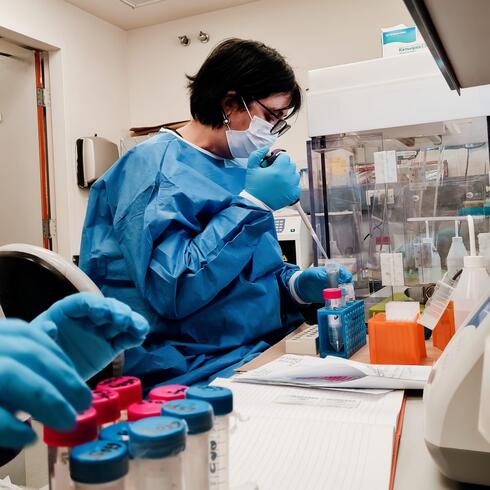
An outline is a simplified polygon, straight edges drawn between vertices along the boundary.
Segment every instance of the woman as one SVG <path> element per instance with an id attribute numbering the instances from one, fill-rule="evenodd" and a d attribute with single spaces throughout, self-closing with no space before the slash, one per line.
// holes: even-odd
<path id="1" fill-rule="evenodd" d="M 150 321 L 151 332 L 143 347 L 128 352 L 126 358 L 127 371 L 142 378 L 149 385 L 169 380 L 189 384 L 206 379 L 222 370 L 249 359 L 302 323 L 301 305 L 320 301 L 327 279 L 324 268 L 315 268 L 302 272 L 295 266 L 283 263 L 271 211 L 293 204 L 299 197 L 299 176 L 287 153 L 281 154 L 271 166 L 263 168 L 262 162 L 271 144 L 290 127 L 286 120 L 301 109 L 301 93 L 292 69 L 278 52 L 258 42 L 230 39 L 216 47 L 195 76 L 189 77 L 191 121 L 177 132 L 165 131 L 127 152 L 92 188 L 83 234 L 80 265 L 106 294 L 124 301 Z M 340 279 L 349 280 L 349 275 L 342 269 Z"/>

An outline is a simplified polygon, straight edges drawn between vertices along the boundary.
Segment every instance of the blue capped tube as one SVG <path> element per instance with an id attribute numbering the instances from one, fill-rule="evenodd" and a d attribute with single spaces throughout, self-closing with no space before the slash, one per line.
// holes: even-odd
<path id="1" fill-rule="evenodd" d="M 212 405 L 215 416 L 214 425 L 210 435 L 210 461 L 209 465 L 210 473 L 210 485 L 213 490 L 229 490 L 229 439 L 230 415 L 233 410 L 233 396 L 232 391 L 226 388 L 217 386 L 195 386 L 189 388 L 186 393 L 187 399 L 193 399 L 205 401 Z"/>
<path id="2" fill-rule="evenodd" d="M 126 490 L 125 479 L 128 472 L 128 450 L 124 443 L 113 441 L 97 441 L 84 444 L 73 449 L 70 454 L 70 474 L 71 478 L 74 483 L 75 490 Z"/>
<path id="3" fill-rule="evenodd" d="M 138 490 L 183 490 L 184 486 L 183 479 L 183 473 L 182 454 L 186 446 L 186 424 L 181 420 L 171 417 L 149 417 L 129 424 L 129 450 L 133 460 L 133 473 L 132 478 L 136 485 Z"/>
<path id="4" fill-rule="evenodd" d="M 162 408 L 162 416 L 169 416 L 181 419 L 186 422 L 188 431 L 187 438 L 186 449 L 183 456 L 184 462 L 184 483 L 186 489 L 210 489 L 209 456 L 210 432 L 213 427 L 213 409 L 210 403 L 199 400 L 186 399 L 188 400 L 177 400 L 164 404 Z"/>

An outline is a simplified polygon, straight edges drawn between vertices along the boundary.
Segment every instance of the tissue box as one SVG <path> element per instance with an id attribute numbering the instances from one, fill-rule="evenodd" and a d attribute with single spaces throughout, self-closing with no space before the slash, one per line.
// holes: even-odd
<path id="1" fill-rule="evenodd" d="M 426 48 L 426 45 L 421 36 L 417 28 L 413 26 L 407 26 L 402 24 L 395 26 L 381 29 L 381 38 L 383 53 L 383 57 L 395 56 L 419 51 Z"/>

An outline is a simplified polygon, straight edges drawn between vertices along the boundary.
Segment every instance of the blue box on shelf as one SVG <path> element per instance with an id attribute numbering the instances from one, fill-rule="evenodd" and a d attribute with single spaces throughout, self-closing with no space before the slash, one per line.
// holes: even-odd
<path id="1" fill-rule="evenodd" d="M 320 308 L 317 312 L 320 356 L 325 357 L 331 355 L 347 358 L 351 357 L 356 351 L 366 344 L 367 327 L 365 321 L 365 312 L 363 300 L 356 300 L 339 309 L 327 309 L 326 307 Z M 328 315 L 335 315 L 339 317 L 341 322 L 340 333 L 343 346 L 341 350 L 337 351 L 331 346 L 329 337 L 328 324 Z"/>

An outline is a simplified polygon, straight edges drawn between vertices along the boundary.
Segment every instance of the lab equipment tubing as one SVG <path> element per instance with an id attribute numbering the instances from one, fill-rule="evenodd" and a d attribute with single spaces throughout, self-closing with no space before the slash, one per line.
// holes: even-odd
<path id="1" fill-rule="evenodd" d="M 209 386 L 198 386 L 190 387 L 186 394 L 188 399 L 195 399 L 205 401 L 212 405 L 215 416 L 214 426 L 210 435 L 210 456 L 209 460 L 210 482 L 210 488 L 213 490 L 229 490 L 229 443 L 230 415 L 233 410 L 233 393 L 228 389 L 223 387 Z"/>
<path id="2" fill-rule="evenodd" d="M 84 444 L 73 449 L 70 455 L 70 476 L 75 485 L 75 490 L 126 490 L 125 481 L 125 477 L 128 472 L 128 450 L 126 445 L 120 442 L 110 441 L 96 441 L 90 443 Z"/>
<path id="3" fill-rule="evenodd" d="M 179 400 L 167 403 L 162 408 L 162 415 L 174 417 L 184 420 L 186 422 L 188 430 L 186 449 L 183 455 L 184 473 L 184 485 L 186 489 L 207 490 L 210 486 L 209 455 L 210 432 L 213 426 L 213 408 L 209 403 L 199 400 L 194 400 Z"/>
<path id="4" fill-rule="evenodd" d="M 129 449 L 133 459 L 133 481 L 137 482 L 138 490 L 184 490 L 183 475 L 182 454 L 186 446 L 186 424 L 181 420 L 170 417 L 151 417 L 129 424 Z"/>
<path id="5" fill-rule="evenodd" d="M 69 468 L 69 455 L 73 447 L 95 440 L 97 437 L 97 415 L 95 409 L 91 408 L 79 416 L 78 415 L 75 429 L 69 432 L 62 432 L 53 430 L 47 427 L 44 427 L 43 439 L 48 448 L 49 490 L 66 490 L 72 487 Z"/>
<path id="6" fill-rule="evenodd" d="M 122 421 L 127 420 L 127 409 L 130 404 L 141 401 L 142 399 L 142 388 L 141 381 L 137 378 L 133 376 L 121 376 L 107 379 L 102 381 L 97 384 L 97 389 L 109 389 L 117 392 L 119 396 L 119 408 L 121 412 L 120 420 Z"/>

